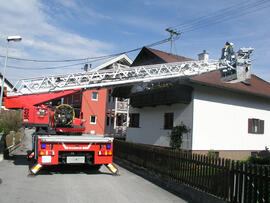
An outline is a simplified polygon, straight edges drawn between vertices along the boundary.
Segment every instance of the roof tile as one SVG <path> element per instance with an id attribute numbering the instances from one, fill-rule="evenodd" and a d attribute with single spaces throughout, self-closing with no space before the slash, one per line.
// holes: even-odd
<path id="1" fill-rule="evenodd" d="M 164 60 L 168 63 L 179 62 L 192 61 L 195 59 L 192 59 L 181 56 L 168 53 L 158 50 L 150 48 L 148 48 L 149 50 Z"/>
<path id="2" fill-rule="evenodd" d="M 270 83 L 252 74 L 250 79 L 248 79 L 245 81 L 251 85 L 247 85 L 241 82 L 233 83 L 227 83 L 221 82 L 220 77 L 220 71 L 214 71 L 212 72 L 211 72 L 200 75 L 195 76 L 191 78 L 191 82 L 198 83 L 211 86 L 215 86 L 221 88 L 222 88 L 239 91 L 245 93 L 253 94 L 270 98 Z"/>

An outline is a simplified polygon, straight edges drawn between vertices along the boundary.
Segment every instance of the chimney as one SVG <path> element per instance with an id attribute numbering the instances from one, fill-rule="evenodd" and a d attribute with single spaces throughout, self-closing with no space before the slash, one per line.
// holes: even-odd
<path id="1" fill-rule="evenodd" d="M 205 61 L 203 62 L 208 62 L 209 60 L 209 54 L 205 52 L 207 51 L 205 50 L 203 50 L 203 53 L 198 54 L 198 60 Z"/>

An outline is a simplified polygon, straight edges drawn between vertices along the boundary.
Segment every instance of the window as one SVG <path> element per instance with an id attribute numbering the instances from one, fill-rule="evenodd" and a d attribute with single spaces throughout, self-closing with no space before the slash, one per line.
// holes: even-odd
<path id="1" fill-rule="evenodd" d="M 106 123 L 108 127 L 110 123 L 110 117 L 108 115 L 106 118 Z"/>
<path id="2" fill-rule="evenodd" d="M 92 100 L 98 100 L 98 92 L 92 92 Z"/>
<path id="3" fill-rule="evenodd" d="M 111 103 L 111 96 L 109 94 L 108 98 L 108 102 Z"/>
<path id="4" fill-rule="evenodd" d="M 140 114 L 138 113 L 133 113 L 131 114 L 130 115 L 130 122 L 129 127 L 138 128 L 139 128 L 139 126 Z"/>
<path id="5" fill-rule="evenodd" d="M 164 116 L 164 129 L 172 129 L 173 127 L 174 113 L 165 113 Z"/>
<path id="6" fill-rule="evenodd" d="M 97 116 L 90 116 L 90 124 L 96 124 L 97 118 Z"/>
<path id="7" fill-rule="evenodd" d="M 111 117 L 111 126 L 114 126 L 114 117 Z"/>
<path id="8" fill-rule="evenodd" d="M 264 120 L 257 119 L 251 118 L 253 119 L 248 119 L 248 133 L 253 134 L 264 134 Z"/>
<path id="9" fill-rule="evenodd" d="M 110 88 L 108 91 L 108 102 L 111 103 L 111 94 L 112 92 Z"/>

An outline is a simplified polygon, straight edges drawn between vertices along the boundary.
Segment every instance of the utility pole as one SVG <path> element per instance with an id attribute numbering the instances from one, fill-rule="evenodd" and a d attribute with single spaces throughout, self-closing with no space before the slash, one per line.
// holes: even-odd
<path id="1" fill-rule="evenodd" d="M 177 39 L 179 38 L 177 38 L 180 34 L 181 33 L 175 30 L 173 30 L 169 28 L 167 28 L 166 31 L 170 33 L 170 39 L 171 43 L 170 52 L 172 55 L 173 45 L 173 40 Z M 174 37 L 175 34 L 176 37 Z"/>

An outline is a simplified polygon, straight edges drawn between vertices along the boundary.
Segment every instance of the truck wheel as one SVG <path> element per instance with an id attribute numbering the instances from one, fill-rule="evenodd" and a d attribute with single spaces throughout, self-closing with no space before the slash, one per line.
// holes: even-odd
<path id="1" fill-rule="evenodd" d="M 1 141 L 0 145 L 1 143 L 0 150 L 1 148 L 0 153 L 4 153 L 3 154 L 4 159 L 9 159 L 10 158 L 9 154 L 9 150 L 7 149 L 6 142 L 6 135 L 2 135 L 1 139 L 0 143 Z"/>
<path id="2" fill-rule="evenodd" d="M 4 159 L 9 159 L 10 158 L 9 154 L 9 150 L 8 149 L 4 149 L 3 155 Z"/>
<path id="3" fill-rule="evenodd" d="M 90 167 L 94 170 L 99 170 L 100 169 L 102 165 L 94 165 Z"/>

